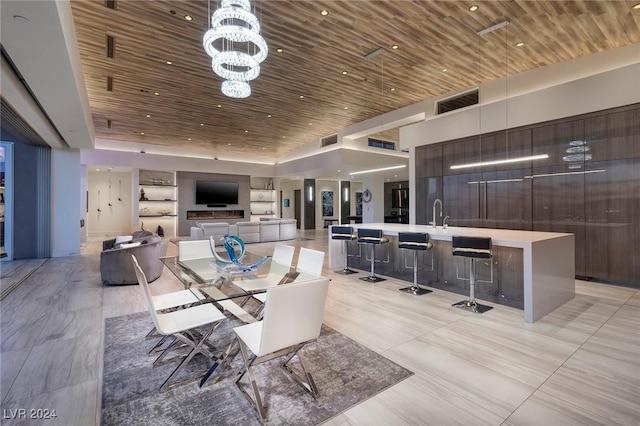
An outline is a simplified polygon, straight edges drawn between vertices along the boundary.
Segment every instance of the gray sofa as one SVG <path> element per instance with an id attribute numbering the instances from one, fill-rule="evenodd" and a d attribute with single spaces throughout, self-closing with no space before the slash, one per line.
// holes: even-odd
<path id="1" fill-rule="evenodd" d="M 150 283 L 162 275 L 163 267 L 160 257 L 166 256 L 169 240 L 147 231 L 137 231 L 132 234 L 132 241 L 122 244 L 116 244 L 116 239 L 103 241 L 103 251 L 101 252 L 100 265 L 101 278 L 104 285 L 113 285 L 134 284 L 138 283 L 131 257 L 133 253 Z M 141 243 L 135 246 L 128 245 Z"/>

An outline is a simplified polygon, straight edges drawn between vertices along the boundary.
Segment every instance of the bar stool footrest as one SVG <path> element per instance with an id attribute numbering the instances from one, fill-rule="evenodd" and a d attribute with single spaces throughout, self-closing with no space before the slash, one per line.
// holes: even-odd
<path id="1" fill-rule="evenodd" d="M 385 278 L 381 278 L 377 276 L 366 276 L 368 277 L 363 277 L 359 278 L 360 280 L 372 283 L 375 283 L 387 280 Z"/>
<path id="2" fill-rule="evenodd" d="M 480 314 L 488 311 L 494 308 L 491 306 L 479 304 L 475 301 L 468 300 L 464 300 L 453 304 L 452 303 L 452 307 L 454 307 Z"/>
<path id="3" fill-rule="evenodd" d="M 401 291 L 407 292 L 416 295 L 421 295 L 429 293 L 433 292 L 432 291 L 427 289 L 422 288 L 418 286 L 410 286 L 412 287 L 407 287 L 399 289 Z"/>
<path id="4" fill-rule="evenodd" d="M 345 275 L 355 274 L 359 272 L 348 268 L 343 268 L 345 269 L 334 271 L 334 272 L 338 274 Z"/>

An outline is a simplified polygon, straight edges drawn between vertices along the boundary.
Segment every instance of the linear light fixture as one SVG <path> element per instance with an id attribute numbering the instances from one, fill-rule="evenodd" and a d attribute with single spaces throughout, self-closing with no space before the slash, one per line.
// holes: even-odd
<path id="1" fill-rule="evenodd" d="M 472 163 L 456 165 L 449 166 L 451 170 L 458 169 L 475 167 L 479 167 L 493 165 L 505 164 L 519 162 L 535 160 L 545 159 L 549 158 L 548 154 L 540 154 L 542 155 L 537 155 L 521 157 L 517 157 L 508 159 L 489 161 Z"/>
<path id="2" fill-rule="evenodd" d="M 356 175 L 368 173 L 372 173 L 382 171 L 404 168 L 407 166 L 405 165 L 399 165 L 397 166 L 393 166 L 381 168 L 365 170 L 361 171 L 354 172 L 350 172 L 349 175 Z"/>

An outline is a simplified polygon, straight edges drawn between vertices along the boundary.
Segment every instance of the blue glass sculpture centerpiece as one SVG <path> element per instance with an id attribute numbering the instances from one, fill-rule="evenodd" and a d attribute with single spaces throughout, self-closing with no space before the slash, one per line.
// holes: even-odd
<path id="1" fill-rule="evenodd" d="M 242 260 L 246 253 L 245 249 L 245 245 L 242 239 L 237 236 L 227 235 L 222 238 L 223 246 L 229 259 L 224 258 L 217 253 L 215 249 L 215 241 L 213 236 L 209 237 L 209 243 L 211 251 L 214 257 L 219 264 L 224 264 L 223 268 L 226 272 L 237 273 L 255 272 L 259 266 L 267 262 L 271 256 L 265 256 L 253 263 L 243 263 Z"/>

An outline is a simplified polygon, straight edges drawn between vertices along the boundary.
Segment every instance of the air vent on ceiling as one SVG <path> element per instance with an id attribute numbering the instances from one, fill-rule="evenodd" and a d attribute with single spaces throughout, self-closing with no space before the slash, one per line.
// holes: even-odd
<path id="1" fill-rule="evenodd" d="M 436 115 L 441 114 L 459 109 L 473 105 L 477 105 L 479 102 L 479 96 L 478 89 L 474 89 L 474 90 L 452 97 L 444 99 L 440 101 L 436 102 Z"/>
<path id="2" fill-rule="evenodd" d="M 112 128 L 112 120 L 107 119 L 106 121 L 107 125 L 107 128 L 110 129 Z"/>
<path id="3" fill-rule="evenodd" d="M 113 77 L 111 76 L 107 76 L 107 91 L 112 92 L 113 90 Z"/>
<path id="4" fill-rule="evenodd" d="M 333 144 L 337 144 L 338 140 L 337 134 L 335 134 L 322 138 L 321 141 L 321 147 L 325 147 Z"/>
<path id="5" fill-rule="evenodd" d="M 115 10 L 116 8 L 116 0 L 105 0 L 105 6 L 108 8 Z"/>
<path id="6" fill-rule="evenodd" d="M 395 150 L 395 144 L 394 142 L 386 141 L 378 139 L 368 138 L 368 146 L 373 147 L 391 150 Z"/>
<path id="7" fill-rule="evenodd" d="M 108 35 L 106 37 L 106 47 L 107 57 L 110 58 L 114 58 L 115 56 L 115 37 Z"/>

